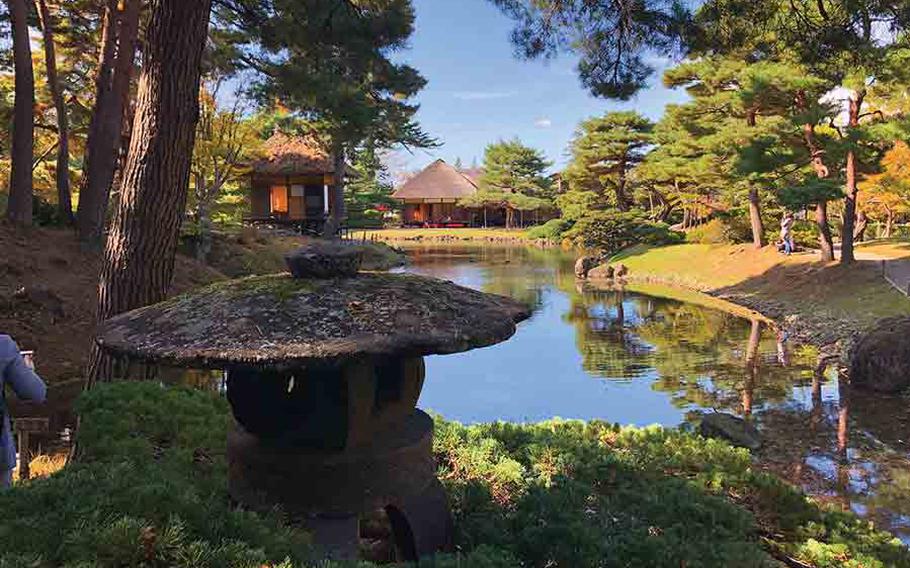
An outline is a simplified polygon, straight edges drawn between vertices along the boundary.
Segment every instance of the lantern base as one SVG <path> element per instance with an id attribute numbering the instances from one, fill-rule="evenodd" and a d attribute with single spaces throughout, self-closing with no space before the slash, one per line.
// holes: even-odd
<path id="1" fill-rule="evenodd" d="M 400 425 L 367 445 L 338 452 L 314 450 L 297 446 L 280 445 L 261 440 L 237 425 L 229 435 L 227 444 L 229 493 L 236 502 L 252 510 L 264 512 L 280 507 L 292 520 L 310 529 L 324 556 L 335 559 L 349 559 L 356 555 L 358 544 L 357 519 L 364 514 L 381 508 L 387 511 L 400 560 L 411 561 L 451 548 L 452 522 L 445 492 L 436 477 L 432 448 L 433 422 L 426 413 L 417 410 Z"/>

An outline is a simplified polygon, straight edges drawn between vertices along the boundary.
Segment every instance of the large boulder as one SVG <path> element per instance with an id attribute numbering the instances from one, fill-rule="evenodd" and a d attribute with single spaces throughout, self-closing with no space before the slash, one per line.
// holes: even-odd
<path id="1" fill-rule="evenodd" d="M 588 278 L 598 280 L 596 279 L 613 280 L 615 271 L 611 265 L 607 264 L 602 264 L 588 271 Z"/>
<path id="2" fill-rule="evenodd" d="M 735 446 L 742 447 L 755 451 L 761 447 L 762 441 L 760 433 L 751 423 L 733 415 L 725 413 L 711 413 L 703 415 L 700 427 L 700 433 L 706 437 L 720 438 L 726 440 Z"/>
<path id="3" fill-rule="evenodd" d="M 599 264 L 599 258 L 592 256 L 581 256 L 576 262 L 574 270 L 576 278 L 585 279 L 588 277 L 588 273 Z"/>
<path id="4" fill-rule="evenodd" d="M 291 274 L 296 278 L 321 278 L 350 277 L 356 275 L 362 262 L 363 251 L 351 243 L 319 239 L 312 242 L 286 255 L 285 260 Z"/>
<path id="5" fill-rule="evenodd" d="M 850 376 L 851 384 L 858 388 L 884 393 L 896 393 L 910 389 L 910 329 L 910 318 L 897 317 L 883 320 L 879 322 L 857 342 L 852 351 L 850 361 Z"/>

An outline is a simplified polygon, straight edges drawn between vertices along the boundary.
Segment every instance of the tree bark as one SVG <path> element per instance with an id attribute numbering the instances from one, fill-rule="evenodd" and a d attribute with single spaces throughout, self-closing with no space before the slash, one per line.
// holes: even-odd
<path id="1" fill-rule="evenodd" d="M 855 150 L 851 148 L 847 151 L 846 160 L 846 181 L 843 226 L 840 264 L 846 265 L 854 262 L 854 237 L 855 219 L 857 206 L 858 188 L 857 156 Z M 858 127 L 860 114 L 865 96 L 865 91 L 859 91 L 849 100 L 849 111 L 848 126 L 852 130 Z"/>
<path id="2" fill-rule="evenodd" d="M 864 239 L 866 230 L 868 226 L 868 218 L 866 215 L 864 210 L 860 209 L 856 215 L 856 225 L 853 231 L 853 238 L 854 242 L 862 242 Z"/>
<path id="3" fill-rule="evenodd" d="M 827 216 L 827 202 L 821 202 L 816 205 L 816 223 L 819 231 L 820 261 L 829 262 L 835 260 L 833 242 Z M 829 177 L 830 171 L 824 162 L 825 152 L 819 147 L 815 135 L 814 125 L 806 122 L 803 126 L 803 136 L 805 144 L 810 154 L 811 164 L 816 173 L 817 177 L 823 179 Z M 795 100 L 797 108 L 801 111 L 806 111 L 808 107 L 806 93 L 801 90 L 797 92 Z"/>
<path id="4" fill-rule="evenodd" d="M 119 10 L 119 0 L 108 0 L 105 15 L 101 54 L 96 82 L 96 99 L 86 143 L 85 172 L 77 215 L 77 225 L 80 241 L 97 247 L 101 244 L 112 183 L 117 165 L 124 119 L 127 108 L 139 26 L 140 0 L 124 0 L 123 11 Z"/>
<path id="5" fill-rule="evenodd" d="M 61 220 L 68 225 L 74 223 L 69 175 L 69 131 L 67 110 L 61 85 L 58 76 L 56 62 L 56 52 L 53 23 L 45 0 L 38 0 L 39 17 L 43 34 L 43 38 L 48 85 L 56 111 L 58 131 L 58 138 L 56 168 L 56 183 L 58 203 L 58 213 Z"/>
<path id="6" fill-rule="evenodd" d="M 883 237 L 886 238 L 891 238 L 893 229 L 894 216 L 893 211 L 889 209 L 886 216 L 886 220 Z"/>
<path id="7" fill-rule="evenodd" d="M 153 0 L 143 54 L 143 67 L 139 82 L 133 136 L 123 177 L 122 191 L 108 238 L 99 286 L 98 320 L 103 320 L 126 311 L 160 301 L 165 298 L 172 279 L 178 238 L 188 191 L 191 160 L 199 111 L 199 95 L 202 55 L 207 35 L 211 0 Z M 89 375 L 89 386 L 98 380 L 110 380 L 111 361 L 96 349 L 92 357 Z"/>
<path id="8" fill-rule="evenodd" d="M 819 236 L 819 242 L 821 262 L 829 262 L 835 260 L 834 252 L 833 239 L 831 233 L 827 215 L 827 202 L 821 202 L 816 205 L 816 224 L 818 228 Z"/>
<path id="9" fill-rule="evenodd" d="M 32 225 L 33 193 L 33 178 L 32 169 L 34 154 L 34 78 L 28 29 L 28 15 L 29 11 L 26 0 L 7 0 L 12 29 L 15 76 L 15 95 L 12 130 L 11 169 L 9 195 L 6 215 L 10 221 L 24 225 Z"/>
<path id="10" fill-rule="evenodd" d="M 764 245 L 764 229 L 760 209 L 760 201 L 757 187 L 753 186 L 749 188 L 749 208 L 751 229 L 753 237 L 753 247 L 760 250 Z"/>
<path id="11" fill-rule="evenodd" d="M 334 165 L 333 169 L 334 189 L 332 196 L 332 214 L 324 229 L 323 236 L 327 238 L 335 238 L 340 236 L 339 230 L 346 215 L 344 197 L 345 186 L 346 168 L 345 150 L 343 145 L 337 143 L 333 145 L 332 153 Z"/>

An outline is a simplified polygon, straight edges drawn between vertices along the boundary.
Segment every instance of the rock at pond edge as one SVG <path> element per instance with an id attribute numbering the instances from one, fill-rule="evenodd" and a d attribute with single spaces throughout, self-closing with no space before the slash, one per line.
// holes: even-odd
<path id="1" fill-rule="evenodd" d="M 761 434 L 753 425 L 738 417 L 725 413 L 711 413 L 703 415 L 699 430 L 702 436 L 723 439 L 735 446 L 746 448 L 753 451 L 758 450 L 762 444 Z"/>
<path id="2" fill-rule="evenodd" d="M 576 278 L 581 279 L 586 279 L 590 271 L 598 265 L 599 259 L 593 256 L 582 256 L 576 261 L 574 269 Z"/>
<path id="3" fill-rule="evenodd" d="M 291 274 L 296 278 L 317 278 L 322 279 L 338 277 L 350 277 L 357 274 L 362 260 L 362 251 L 358 248 L 349 244 L 334 241 L 318 240 L 299 248 L 285 256 L 285 260 Z"/>
<path id="4" fill-rule="evenodd" d="M 902 317 L 883 319 L 860 338 L 852 350 L 850 360 L 850 381 L 852 386 L 861 389 L 884 393 L 895 394 L 910 388 L 910 322 L 910 318 Z"/>

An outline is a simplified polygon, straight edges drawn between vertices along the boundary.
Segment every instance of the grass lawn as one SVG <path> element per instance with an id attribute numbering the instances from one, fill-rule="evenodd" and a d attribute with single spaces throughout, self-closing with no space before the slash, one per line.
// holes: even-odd
<path id="1" fill-rule="evenodd" d="M 858 243 L 856 247 L 856 254 L 860 257 L 867 255 L 874 255 L 882 258 L 893 259 L 905 259 L 910 258 L 910 241 L 895 239 L 882 239 L 880 240 Z"/>
<path id="2" fill-rule="evenodd" d="M 910 301 L 881 278 L 880 260 L 858 260 L 852 267 L 843 267 L 836 263 L 820 263 L 812 253 L 783 256 L 770 247 L 757 251 L 746 245 L 715 245 L 685 244 L 665 247 L 636 246 L 621 252 L 612 259 L 613 264 L 626 264 L 633 279 L 657 281 L 691 288 L 753 308 L 780 321 L 801 319 L 807 328 L 824 328 L 818 342 L 845 338 L 863 330 L 881 318 L 897 315 L 910 315 Z M 910 256 L 910 244 L 888 242 L 865 245 L 859 251 L 881 257 Z"/>

